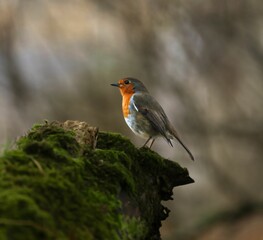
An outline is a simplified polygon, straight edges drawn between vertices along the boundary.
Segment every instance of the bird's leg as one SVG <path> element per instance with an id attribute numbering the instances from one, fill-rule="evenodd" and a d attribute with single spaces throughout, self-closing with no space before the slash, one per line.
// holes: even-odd
<path id="1" fill-rule="evenodd" d="M 153 139 L 150 145 L 150 150 L 152 146 L 155 140 L 156 139 Z"/>
<path id="2" fill-rule="evenodd" d="M 152 137 L 149 137 L 145 143 L 142 147 L 145 147 L 149 141 L 150 141 Z M 152 145 L 152 144 L 151 143 L 151 145 Z"/>

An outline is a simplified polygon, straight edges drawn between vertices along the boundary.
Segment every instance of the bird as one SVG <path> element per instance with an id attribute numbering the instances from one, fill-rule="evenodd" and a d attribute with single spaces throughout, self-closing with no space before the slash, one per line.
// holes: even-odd
<path id="1" fill-rule="evenodd" d="M 163 109 L 156 99 L 151 95 L 143 83 L 139 80 L 135 78 L 129 77 L 119 79 L 118 83 L 112 83 L 111 86 L 118 87 L 122 96 L 122 110 L 124 118 L 127 124 L 132 131 L 137 135 L 143 138 L 147 139 L 143 147 L 147 146 L 147 145 L 151 139 L 152 141 L 149 148 L 151 148 L 156 138 L 161 136 L 161 137 L 165 138 L 170 146 L 173 146 L 171 139 L 176 139 L 186 151 L 191 159 L 194 160 L 194 156 L 191 152 L 182 141 L 177 132 L 169 120 Z"/>

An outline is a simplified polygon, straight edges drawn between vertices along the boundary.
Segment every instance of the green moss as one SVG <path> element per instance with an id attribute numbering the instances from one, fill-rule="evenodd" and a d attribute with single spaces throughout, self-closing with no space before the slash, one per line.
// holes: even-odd
<path id="1" fill-rule="evenodd" d="M 52 239 L 56 238 L 63 239 L 123 239 L 124 234 L 131 237 L 132 233 L 126 233 L 129 223 L 123 219 L 121 214 L 114 214 L 121 209 L 121 203 L 116 196 L 122 187 L 128 189 L 133 189 L 134 185 L 129 169 L 131 164 L 129 158 L 123 153 L 116 153 L 111 150 L 102 150 L 90 151 L 88 155 L 80 155 L 80 146 L 76 141 L 72 132 L 66 132 L 60 128 L 43 125 L 37 125 L 27 135 L 18 141 L 18 149 L 5 152 L 1 158 L 0 171 L 0 233 L 1 239 Z"/>
<path id="2" fill-rule="evenodd" d="M 141 218 L 147 227 L 147 231 L 144 231 L 145 239 L 159 239 L 159 228 L 161 225 L 160 221 L 166 218 L 169 215 L 165 213 L 164 208 L 160 203 L 163 200 L 171 199 L 172 191 L 173 187 L 194 182 L 188 175 L 187 169 L 180 167 L 177 163 L 164 159 L 155 152 L 147 148 L 136 149 L 130 140 L 120 135 L 121 134 L 100 132 L 99 135 L 97 147 L 101 149 L 110 149 L 114 151 L 115 159 L 118 154 L 125 154 L 131 163 L 129 166 L 129 170 L 135 184 L 132 192 L 129 192 L 139 209 L 132 209 L 139 212 Z"/>
<path id="3" fill-rule="evenodd" d="M 124 152 L 129 155 L 132 156 L 132 155 L 136 155 L 138 151 L 128 138 L 124 137 L 121 135 L 117 133 L 113 133 L 101 132 L 100 131 L 97 144 L 97 148 L 102 149 L 110 149 L 116 151 Z"/>
<path id="4" fill-rule="evenodd" d="M 99 176 L 104 176 L 98 181 L 93 181 L 97 184 L 101 183 L 99 184 L 108 191 L 117 194 L 119 193 L 121 189 L 124 189 L 132 192 L 134 189 L 134 180 L 132 175 L 130 171 L 131 165 L 130 158 L 123 152 L 114 151 L 110 150 L 101 150 L 99 149 L 94 151 L 92 158 L 89 162 L 91 165 L 87 169 L 87 171 L 91 171 L 94 175 Z M 105 180 L 108 183 L 105 187 Z M 88 175 L 92 177 L 92 174 Z"/>
<path id="5" fill-rule="evenodd" d="M 17 143 L 18 147 L 24 151 L 29 154 L 38 154 L 49 155 L 49 157 L 60 158 L 60 155 L 69 155 L 73 157 L 78 155 L 81 148 L 77 142 L 74 136 L 75 136 L 73 132 L 69 131 L 65 131 L 61 128 L 52 126 L 47 124 L 45 125 L 35 125 L 29 132 L 27 136 L 21 138 Z"/>
<path id="6" fill-rule="evenodd" d="M 168 170 L 176 177 L 171 169 L 177 168 L 176 175 L 187 177 L 187 170 L 183 169 L 176 165 L 170 166 L 168 162 L 155 153 L 148 149 L 138 149 L 127 139 L 118 134 L 100 132 L 96 149 L 80 146 L 74 137 L 74 133 L 46 123 L 42 125 L 35 125 L 26 136 L 22 137 L 17 143 L 17 149 L 4 152 L 0 159 L 0 239 L 10 239 L 14 240 L 27 239 L 79 239 L 92 240 L 109 239 L 113 240 L 124 239 L 152 239 L 152 232 L 158 230 L 160 222 L 155 219 L 160 219 L 162 192 L 171 191 L 174 185 L 165 177 Z"/>

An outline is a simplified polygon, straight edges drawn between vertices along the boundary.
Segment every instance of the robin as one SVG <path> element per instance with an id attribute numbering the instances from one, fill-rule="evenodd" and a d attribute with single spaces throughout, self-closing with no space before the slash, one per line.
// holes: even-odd
<path id="1" fill-rule="evenodd" d="M 127 124 L 131 129 L 134 133 L 147 140 L 143 146 L 146 146 L 149 141 L 152 140 L 150 147 L 151 148 L 156 138 L 160 136 L 164 137 L 171 146 L 173 146 L 171 140 L 175 138 L 183 147 L 187 152 L 192 160 L 194 160 L 193 155 L 180 138 L 177 132 L 172 125 L 169 120 L 163 109 L 157 101 L 151 96 L 146 88 L 142 82 L 137 79 L 128 77 L 120 80 L 116 83 L 110 84 L 119 88 L 122 96 L 122 109 L 124 118 Z"/>

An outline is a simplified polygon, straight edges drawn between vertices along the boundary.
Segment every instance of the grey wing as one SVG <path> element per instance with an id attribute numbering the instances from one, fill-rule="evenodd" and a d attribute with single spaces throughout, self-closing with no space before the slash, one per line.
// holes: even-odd
<path id="1" fill-rule="evenodd" d="M 171 146 L 173 146 L 171 141 L 170 139 L 170 135 L 166 133 L 169 132 L 175 137 L 188 153 L 191 159 L 194 160 L 194 156 L 182 141 L 178 135 L 176 131 L 171 125 L 164 111 L 157 101 L 151 96 L 148 94 L 135 94 L 133 97 L 133 106 L 135 110 L 139 112 L 149 120 L 152 125 L 152 127 L 164 137 L 168 142 Z"/>
<path id="2" fill-rule="evenodd" d="M 167 134 L 167 129 L 166 125 L 167 125 L 169 121 L 164 111 L 160 105 L 151 95 L 147 94 L 143 94 L 143 95 L 139 94 L 135 94 L 133 97 L 133 103 L 135 110 L 141 113 L 144 117 L 148 119 L 154 129 L 158 132 L 164 137 L 165 137 L 168 142 L 172 145 L 170 139 Z"/>

